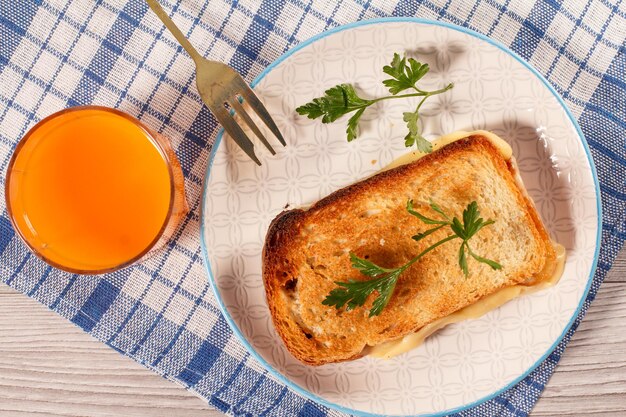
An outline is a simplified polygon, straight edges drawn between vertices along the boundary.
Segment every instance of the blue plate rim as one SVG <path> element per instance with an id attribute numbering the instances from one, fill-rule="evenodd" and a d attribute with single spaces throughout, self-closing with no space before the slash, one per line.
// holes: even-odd
<path id="1" fill-rule="evenodd" d="M 599 258 L 602 230 L 602 211 L 600 187 L 596 169 L 588 144 L 578 123 L 562 98 L 544 76 L 517 54 L 501 43 L 473 30 L 450 23 L 415 17 L 386 17 L 359 21 L 336 27 L 318 34 L 302 42 L 284 53 L 261 72 L 250 84 L 252 89 L 279 64 L 301 49 L 330 35 L 346 30 L 368 25 L 404 22 L 439 26 L 458 31 L 485 41 L 503 51 L 519 62 L 539 79 L 555 97 L 575 128 L 583 146 L 591 169 L 595 187 L 598 218 L 594 259 L 583 295 L 576 309 L 562 333 L 538 360 L 517 378 L 504 387 L 486 396 L 468 404 L 436 413 L 420 414 L 406 417 L 441 417 L 468 410 L 492 399 L 514 387 L 538 367 L 555 349 L 569 331 L 580 313 L 589 293 Z M 322 398 L 297 385 L 275 369 L 251 346 L 234 321 L 222 299 L 210 266 L 205 236 L 205 205 L 208 181 L 216 153 L 225 131 L 220 128 L 211 151 L 203 185 L 201 198 L 200 237 L 204 265 L 209 278 L 209 283 L 215 295 L 216 300 L 225 319 L 239 340 L 252 356 L 272 375 L 291 389 L 304 397 L 341 412 L 363 417 L 384 417 L 386 416 L 353 409 L 336 404 Z"/>

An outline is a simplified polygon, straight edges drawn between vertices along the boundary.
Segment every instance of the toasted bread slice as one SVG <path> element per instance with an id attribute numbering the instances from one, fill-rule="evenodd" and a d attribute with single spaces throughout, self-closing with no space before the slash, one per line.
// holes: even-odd
<path id="1" fill-rule="evenodd" d="M 362 356 L 365 348 L 401 338 L 504 287 L 531 282 L 547 262 L 554 262 L 555 254 L 551 241 L 532 203 L 514 177 L 514 167 L 484 135 L 471 135 L 443 147 L 414 162 L 386 171 L 329 195 L 307 210 L 292 210 L 281 213 L 272 223 L 267 234 L 263 254 L 263 277 L 268 303 L 276 330 L 293 356 L 304 363 L 317 365 L 354 359 Z M 406 212 L 406 201 L 413 199 L 416 210 L 432 218 L 440 217 L 428 205 L 433 200 L 446 212 L 460 217 L 467 204 L 476 201 L 483 217 L 495 220 L 494 224 L 482 229 L 471 241 L 473 250 L 498 262 L 504 267 L 499 271 L 484 264 L 469 259 L 469 276 L 465 277 L 458 265 L 459 240 L 453 240 L 438 247 L 401 274 L 389 303 L 379 316 L 368 317 L 370 306 L 377 293 L 371 294 L 365 305 L 346 312 L 321 303 L 336 285 L 334 281 L 360 280 L 369 279 L 351 267 L 350 252 L 388 268 L 400 266 L 433 243 L 449 235 L 450 231 L 444 228 L 418 243 L 410 237 L 431 227 Z"/>

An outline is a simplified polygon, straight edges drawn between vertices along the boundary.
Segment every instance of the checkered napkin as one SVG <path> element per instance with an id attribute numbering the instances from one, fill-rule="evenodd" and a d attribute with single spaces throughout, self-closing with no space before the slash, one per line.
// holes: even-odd
<path id="1" fill-rule="evenodd" d="M 30 254 L 15 234 L 8 219 L 4 199 L 0 199 L 0 280 L 36 299 L 108 345 L 201 396 L 213 406 L 232 415 L 322 416 L 339 414 L 300 396 L 275 380 L 243 349 L 219 312 L 202 264 L 199 236 L 200 191 L 210 149 L 219 127 L 202 103 L 194 86 L 194 65 L 142 0 L 0 1 L 0 189 L 4 189 L 7 163 L 15 144 L 33 124 L 49 114 L 72 105 L 95 104 L 121 108 L 171 139 L 183 166 L 191 211 L 166 249 L 139 265 L 102 277 L 71 275 L 51 268 Z M 169 13 L 206 57 L 233 65 L 249 82 L 282 53 L 300 42 L 333 26 L 370 18 L 389 16 L 413 16 L 441 20 L 468 27 L 506 44 L 545 75 L 576 116 L 589 143 L 598 171 L 603 202 L 602 248 L 594 281 L 582 312 L 562 343 L 537 369 L 515 387 L 480 406 L 461 412 L 465 415 L 514 416 L 527 414 L 544 388 L 565 347 L 597 291 L 626 236 L 626 77 L 626 7 L 606 0 L 555 2 L 487 0 L 472 4 L 466 0 L 396 1 L 381 0 L 305 1 L 250 0 L 231 3 L 222 0 L 162 2 Z"/>

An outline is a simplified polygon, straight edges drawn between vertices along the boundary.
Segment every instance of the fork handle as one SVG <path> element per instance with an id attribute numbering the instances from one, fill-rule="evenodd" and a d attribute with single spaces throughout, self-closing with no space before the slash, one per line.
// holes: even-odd
<path id="1" fill-rule="evenodd" d="M 179 29 L 156 0 L 146 0 L 149 6 L 153 11 L 159 18 L 176 39 L 184 48 L 195 62 L 202 58 L 201 56 Z"/>

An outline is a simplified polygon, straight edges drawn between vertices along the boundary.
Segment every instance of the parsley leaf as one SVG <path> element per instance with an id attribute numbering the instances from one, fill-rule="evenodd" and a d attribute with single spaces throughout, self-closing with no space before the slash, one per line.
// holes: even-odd
<path id="1" fill-rule="evenodd" d="M 435 227 L 414 235 L 412 239 L 419 241 L 448 226 L 453 233 L 431 245 L 400 267 L 394 268 L 384 268 L 370 261 L 350 252 L 351 266 L 364 275 L 374 279 L 362 281 L 349 280 L 348 282 L 336 281 L 338 287 L 331 290 L 322 303 L 340 309 L 344 307 L 348 310 L 364 305 L 371 294 L 377 293 L 369 312 L 369 317 L 378 316 L 389 302 L 394 291 L 399 276 L 415 262 L 437 247 L 451 240 L 459 238 L 463 241 L 459 247 L 458 258 L 459 266 L 465 276 L 469 276 L 468 255 L 477 261 L 486 264 L 495 270 L 501 269 L 502 265 L 494 261 L 475 254 L 470 248 L 469 241 L 474 235 L 484 227 L 494 223 L 491 219 L 486 221 L 481 218 L 477 203 L 473 201 L 463 210 L 462 221 L 457 217 L 450 218 L 436 203 L 430 201 L 430 207 L 445 220 L 432 219 L 418 212 L 414 208 L 412 200 L 408 200 L 406 207 L 408 212 L 426 224 L 435 225 Z"/>
<path id="2" fill-rule="evenodd" d="M 449 84 L 443 88 L 431 91 L 424 91 L 417 86 L 417 82 L 429 72 L 429 65 L 418 62 L 413 58 L 406 59 L 395 53 L 390 65 L 383 66 L 383 72 L 391 76 L 392 78 L 384 80 L 383 84 L 388 87 L 391 95 L 367 100 L 360 97 L 353 86 L 349 84 L 339 84 L 325 91 L 324 96 L 315 98 L 310 102 L 296 108 L 296 112 L 311 119 L 321 118 L 323 123 L 331 123 L 345 115 L 355 112 L 348 121 L 346 132 L 347 140 L 352 141 L 358 137 L 358 123 L 366 108 L 379 101 L 398 98 L 417 97 L 423 97 L 414 112 L 403 112 L 403 118 L 407 125 L 409 132 L 405 138 L 405 146 L 409 147 L 416 146 L 420 151 L 428 153 L 432 151 L 432 146 L 422 135 L 418 127 L 419 111 L 421 106 L 428 97 L 443 93 L 454 86 Z M 416 91 L 409 94 L 399 95 L 397 94 L 408 89 Z"/>
<path id="3" fill-rule="evenodd" d="M 371 104 L 371 101 L 360 98 L 351 84 L 340 84 L 325 91 L 325 95 L 321 97 L 313 99 L 311 102 L 297 108 L 296 111 L 301 115 L 306 115 L 312 119 L 322 116 L 322 123 L 329 123 L 333 122 L 342 116 L 356 110 L 363 109 Z"/>
<path id="4" fill-rule="evenodd" d="M 399 276 L 402 270 L 398 269 L 397 268 L 396 272 L 389 274 L 385 279 L 383 283 L 379 287 L 378 291 L 379 295 L 374 301 L 371 308 L 369 313 L 369 317 L 371 317 L 379 315 L 389 302 L 394 291 Z"/>
<path id="5" fill-rule="evenodd" d="M 406 206 L 407 211 L 412 215 L 418 218 L 423 222 L 427 224 L 432 224 L 447 225 L 449 221 L 431 219 L 414 210 L 413 204 L 413 200 L 408 200 Z"/>
<path id="6" fill-rule="evenodd" d="M 400 58 L 399 54 L 395 53 L 391 63 L 391 64 L 383 67 L 383 72 L 391 76 L 393 78 L 384 80 L 383 84 L 388 87 L 391 94 L 395 95 L 407 89 L 414 89 L 419 92 L 423 92 L 415 85 L 429 70 L 428 64 L 424 64 L 417 61 L 413 58 L 408 58 L 408 66 L 406 63 L 407 61 L 405 57 Z"/>
<path id="7" fill-rule="evenodd" d="M 432 209 L 438 213 L 444 218 L 447 220 L 451 220 L 450 219 L 445 213 L 441 207 L 431 200 L 429 204 Z"/>
<path id="8" fill-rule="evenodd" d="M 418 126 L 418 122 L 419 116 L 418 112 L 419 108 L 414 112 L 407 112 L 403 113 L 403 119 L 407 124 L 409 132 L 405 137 L 405 147 L 412 147 L 414 144 L 420 152 L 429 153 L 432 151 L 432 144 L 423 137 L 420 132 Z"/>
<path id="9" fill-rule="evenodd" d="M 479 262 L 484 263 L 490 266 L 492 269 L 497 270 L 502 269 L 502 265 L 494 261 L 480 256 L 475 254 L 470 248 L 468 244 L 466 244 L 469 253 L 473 258 Z"/>
<path id="10" fill-rule="evenodd" d="M 465 243 L 462 243 L 459 249 L 459 265 L 463 272 L 466 277 L 469 273 L 467 261 L 465 250 Z"/>
<path id="11" fill-rule="evenodd" d="M 360 109 L 349 119 L 347 128 L 346 130 L 348 143 L 349 142 L 357 138 L 357 129 L 360 118 L 365 110 L 365 107 Z"/>
<path id="12" fill-rule="evenodd" d="M 416 240 L 414 241 L 419 241 L 440 229 L 446 225 L 444 224 L 441 225 L 436 227 L 428 230 L 424 232 L 416 234 L 417 235 L 412 236 L 412 239 Z"/>
<path id="13" fill-rule="evenodd" d="M 503 268 L 500 264 L 492 260 L 480 256 L 474 253 L 471 249 L 468 242 L 479 230 L 486 226 L 494 223 L 493 219 L 485 221 L 481 218 L 477 203 L 474 201 L 467 206 L 462 215 L 463 223 L 456 217 L 453 218 L 450 226 L 456 235 L 463 240 L 462 244 L 459 251 L 459 264 L 465 276 L 469 274 L 467 263 L 466 251 L 477 261 L 489 265 L 492 269 L 497 270 Z"/>
<path id="14" fill-rule="evenodd" d="M 372 262 L 365 259 L 359 257 L 353 253 L 350 253 L 350 258 L 352 265 L 352 267 L 360 271 L 364 275 L 371 277 L 375 277 L 393 271 L 388 269 L 383 268 L 376 265 Z"/>
<path id="15" fill-rule="evenodd" d="M 338 309 L 345 306 L 348 311 L 360 306 L 364 305 L 370 294 L 377 290 L 379 295 L 374 301 L 370 310 L 369 317 L 375 316 L 380 314 L 389 301 L 400 273 L 400 269 L 395 269 L 383 276 L 369 281 L 353 281 L 343 282 L 339 281 L 335 282 L 339 287 L 332 290 L 322 302 L 323 305 L 334 306 Z M 351 253 L 352 258 L 362 259 Z"/>

